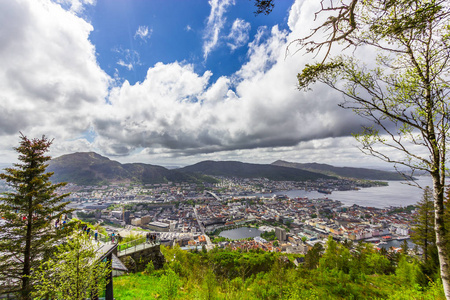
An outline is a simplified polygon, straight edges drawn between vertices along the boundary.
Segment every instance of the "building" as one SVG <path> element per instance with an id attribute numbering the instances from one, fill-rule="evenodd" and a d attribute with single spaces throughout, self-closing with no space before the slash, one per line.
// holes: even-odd
<path id="1" fill-rule="evenodd" d="M 150 215 L 146 215 L 146 216 L 141 217 L 141 225 L 145 225 L 149 223 L 150 223 L 151 219 L 151 216 Z"/>
<path id="2" fill-rule="evenodd" d="M 118 219 L 122 219 L 122 211 L 120 211 L 116 210 L 118 211 L 113 211 L 111 212 L 111 216 L 112 216 Z"/>
<path id="3" fill-rule="evenodd" d="M 131 224 L 131 215 L 130 211 L 124 211 L 123 214 L 123 221 L 127 224 Z"/>
<path id="4" fill-rule="evenodd" d="M 141 218 L 135 218 L 131 220 L 131 225 L 138 226 L 142 225 L 141 224 Z"/>
<path id="5" fill-rule="evenodd" d="M 286 239 L 286 230 L 282 228 L 278 227 L 276 227 L 275 230 L 275 234 L 278 240 L 281 241 L 285 241 Z"/>
<path id="6" fill-rule="evenodd" d="M 169 230 L 169 224 L 155 221 L 156 222 L 152 222 L 147 225 L 149 229 L 156 231 L 163 232 L 168 232 Z"/>

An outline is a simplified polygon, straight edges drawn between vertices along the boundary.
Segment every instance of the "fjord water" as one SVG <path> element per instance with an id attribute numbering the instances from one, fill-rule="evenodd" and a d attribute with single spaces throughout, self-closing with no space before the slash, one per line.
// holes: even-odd
<path id="1" fill-rule="evenodd" d="M 261 231 L 255 228 L 243 227 L 234 229 L 223 231 L 218 235 L 220 236 L 234 240 L 247 238 L 252 237 L 260 236 L 261 232 Z"/>
<path id="2" fill-rule="evenodd" d="M 357 191 L 338 191 L 334 192 L 330 195 L 330 199 L 341 201 L 344 205 L 351 205 L 356 204 L 361 206 L 381 208 L 392 206 L 401 206 L 414 205 L 419 201 L 420 201 L 423 195 L 423 190 L 404 182 L 396 181 L 388 181 L 389 185 L 384 187 L 378 187 L 364 188 Z M 432 187 L 432 181 L 431 177 L 425 176 L 419 176 L 416 181 L 423 189 L 427 186 Z"/>
<path id="3" fill-rule="evenodd" d="M 332 194 L 326 195 L 314 191 L 296 190 L 275 192 L 275 194 L 284 195 L 291 197 L 307 197 L 311 199 L 324 198 L 341 201 L 346 206 L 350 206 L 354 204 L 367 207 L 385 208 L 391 206 L 406 206 L 416 204 L 422 197 L 424 191 L 415 186 L 408 185 L 406 182 L 396 181 L 388 181 L 388 186 L 373 187 L 367 188 L 363 188 L 359 190 L 343 191 L 333 191 Z M 421 187 L 432 186 L 432 182 L 431 177 L 425 176 L 419 176 L 416 181 Z M 274 194 L 264 194 L 264 196 L 270 196 Z"/>

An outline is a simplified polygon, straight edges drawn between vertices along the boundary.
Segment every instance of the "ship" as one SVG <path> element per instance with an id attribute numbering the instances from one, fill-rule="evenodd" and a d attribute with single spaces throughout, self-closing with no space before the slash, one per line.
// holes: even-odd
<path id="1" fill-rule="evenodd" d="M 333 193 L 329 190 L 325 189 L 318 189 L 317 191 L 320 193 L 326 194 L 330 194 Z"/>

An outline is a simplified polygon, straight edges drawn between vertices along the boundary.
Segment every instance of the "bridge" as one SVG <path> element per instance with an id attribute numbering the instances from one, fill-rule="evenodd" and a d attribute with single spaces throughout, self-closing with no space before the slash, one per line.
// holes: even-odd
<path id="1" fill-rule="evenodd" d="M 206 194 L 209 194 L 215 198 L 216 200 L 221 201 L 223 200 L 213 192 L 211 191 L 206 191 Z"/>
<path id="2" fill-rule="evenodd" d="M 159 241 L 146 242 L 146 238 L 144 237 L 123 244 L 119 244 L 117 250 L 118 255 L 117 256 L 119 257 L 132 254 L 146 249 L 161 245 Z"/>
<path id="3" fill-rule="evenodd" d="M 117 243 L 117 235 L 116 238 L 115 243 L 111 243 L 111 238 L 100 233 L 98 235 L 98 240 L 101 245 L 106 245 L 110 244 L 112 245 L 117 244 L 117 257 L 128 255 L 150 248 L 161 245 L 158 240 L 149 242 L 148 243 L 146 237 L 141 237 L 123 244 Z"/>

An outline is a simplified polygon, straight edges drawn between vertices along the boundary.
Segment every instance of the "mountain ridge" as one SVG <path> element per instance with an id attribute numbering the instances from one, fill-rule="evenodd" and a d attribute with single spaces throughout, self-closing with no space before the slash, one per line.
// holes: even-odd
<path id="1" fill-rule="evenodd" d="M 129 183 L 134 182 L 144 184 L 151 184 L 173 182 L 195 182 L 199 180 L 198 176 L 191 175 L 182 173 L 176 170 L 170 170 L 161 166 L 141 163 L 131 163 L 123 164 L 100 155 L 94 152 L 75 152 L 77 153 L 68 154 L 52 159 L 46 171 L 53 172 L 52 181 L 59 182 L 65 181 L 82 185 L 93 185 L 113 183 Z"/>
<path id="2" fill-rule="evenodd" d="M 334 178 L 330 176 L 313 172 L 280 166 L 275 166 L 268 164 L 257 164 L 245 163 L 237 161 L 210 161 L 204 161 L 178 169 L 184 172 L 200 173 L 205 175 L 218 176 L 230 176 L 245 178 L 261 178 L 261 177 L 276 181 L 297 181 L 316 180 L 320 178 L 325 179 Z"/>
<path id="3" fill-rule="evenodd" d="M 300 181 L 335 178 L 340 177 L 375 180 L 405 180 L 402 176 L 396 173 L 365 168 L 335 167 L 330 165 L 314 163 L 308 164 L 293 163 L 281 160 L 268 164 L 255 164 L 236 161 L 204 161 L 177 169 L 169 169 L 156 165 L 141 163 L 122 163 L 110 159 L 94 152 L 77 152 L 56 157 L 50 161 L 47 171 L 53 172 L 52 181 L 59 182 L 69 182 L 81 185 L 92 185 L 124 183 L 153 184 L 172 182 L 190 182 L 194 183 L 207 182 L 215 182 L 215 179 L 209 176 L 219 176 L 249 178 L 267 178 L 274 181 Z"/>
<path id="4" fill-rule="evenodd" d="M 299 163 L 289 162 L 282 160 L 278 160 L 274 162 L 273 161 L 272 165 L 282 166 L 311 171 L 329 175 L 334 176 L 348 178 L 360 179 L 369 180 L 407 180 L 404 176 L 398 173 L 366 168 L 344 167 L 336 167 L 331 165 L 325 164 L 315 163 Z"/>

